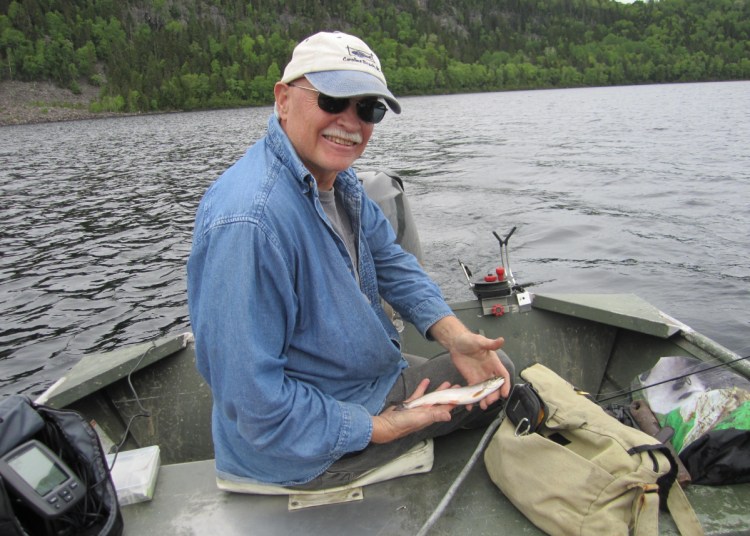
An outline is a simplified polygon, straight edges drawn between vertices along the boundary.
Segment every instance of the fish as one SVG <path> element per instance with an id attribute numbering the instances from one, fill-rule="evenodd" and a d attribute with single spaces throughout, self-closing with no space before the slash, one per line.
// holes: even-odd
<path id="1" fill-rule="evenodd" d="M 396 408 L 398 410 L 405 410 L 427 405 L 440 404 L 466 405 L 478 402 L 487 396 L 498 390 L 505 382 L 504 378 L 500 377 L 494 377 L 481 383 L 460 388 L 446 389 L 429 393 L 417 399 L 399 404 Z"/>

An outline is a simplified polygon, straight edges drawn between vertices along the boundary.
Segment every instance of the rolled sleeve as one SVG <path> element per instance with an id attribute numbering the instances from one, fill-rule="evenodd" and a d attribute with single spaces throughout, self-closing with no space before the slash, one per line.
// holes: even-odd
<path id="1" fill-rule="evenodd" d="M 412 309 L 410 316 L 411 321 L 420 333 L 429 340 L 434 340 L 428 330 L 437 322 L 441 319 L 448 316 L 455 316 L 454 313 L 444 300 L 436 298 L 430 298 L 420 303 L 418 307 Z"/>
<path id="2" fill-rule="evenodd" d="M 341 432 L 335 453 L 337 458 L 349 452 L 356 452 L 365 449 L 371 441 L 373 425 L 371 416 L 362 406 L 340 402 L 342 421 Z"/>

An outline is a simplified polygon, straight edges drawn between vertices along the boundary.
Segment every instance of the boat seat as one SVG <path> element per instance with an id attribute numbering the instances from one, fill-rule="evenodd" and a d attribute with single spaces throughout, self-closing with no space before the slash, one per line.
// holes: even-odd
<path id="1" fill-rule="evenodd" d="M 399 457 L 385 464 L 366 473 L 359 478 L 346 485 L 318 490 L 300 490 L 273 484 L 262 483 L 248 479 L 241 481 L 228 480 L 220 477 L 216 479 L 218 488 L 227 492 L 266 495 L 289 495 L 289 509 L 303 508 L 325 504 L 331 504 L 363 499 L 362 487 L 403 476 L 429 472 L 432 468 L 434 460 L 434 443 L 432 438 L 419 443 Z"/>

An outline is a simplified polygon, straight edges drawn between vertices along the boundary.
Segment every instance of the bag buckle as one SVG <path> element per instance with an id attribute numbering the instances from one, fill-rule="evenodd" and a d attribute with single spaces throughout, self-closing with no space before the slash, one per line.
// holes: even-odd
<path id="1" fill-rule="evenodd" d="M 524 416 L 518 423 L 514 431 L 514 434 L 516 437 L 528 435 L 530 431 L 531 427 L 531 422 Z M 522 430 L 522 428 L 525 424 L 525 429 Z"/>

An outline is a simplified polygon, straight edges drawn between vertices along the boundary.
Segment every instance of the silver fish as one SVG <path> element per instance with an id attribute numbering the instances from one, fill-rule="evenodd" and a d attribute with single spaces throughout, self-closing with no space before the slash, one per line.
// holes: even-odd
<path id="1" fill-rule="evenodd" d="M 411 409 L 426 405 L 443 404 L 466 405 L 476 403 L 497 390 L 504 384 L 504 378 L 500 377 L 495 377 L 478 384 L 452 389 L 446 389 L 439 391 L 434 391 L 412 401 L 400 404 L 396 409 L 401 410 Z"/>

